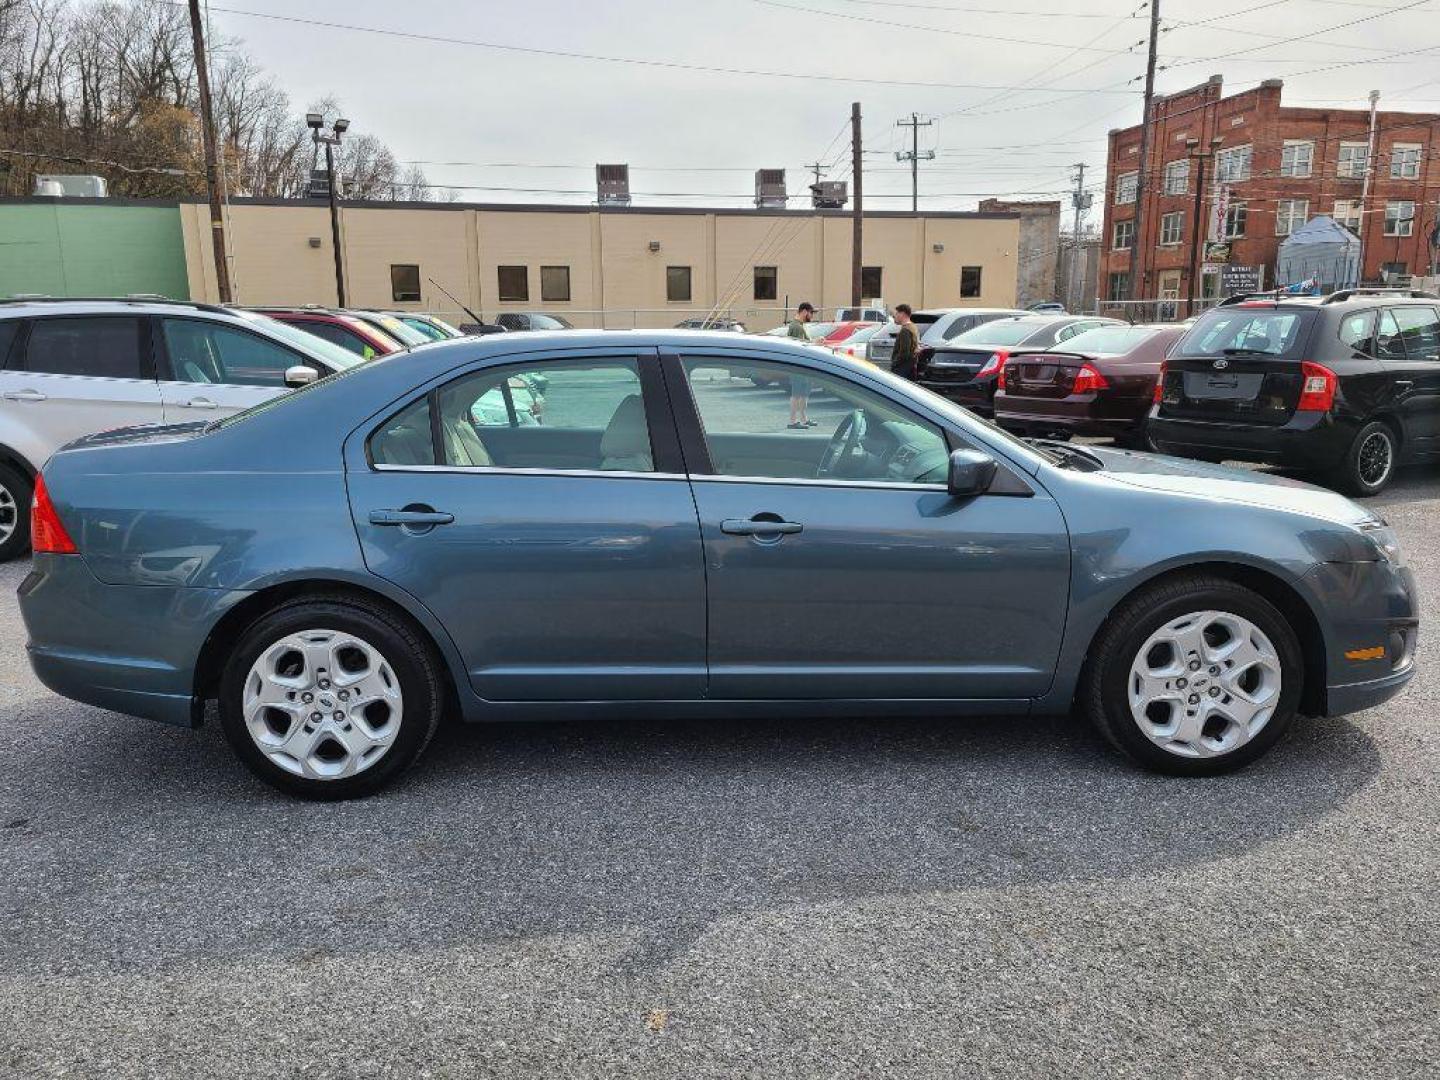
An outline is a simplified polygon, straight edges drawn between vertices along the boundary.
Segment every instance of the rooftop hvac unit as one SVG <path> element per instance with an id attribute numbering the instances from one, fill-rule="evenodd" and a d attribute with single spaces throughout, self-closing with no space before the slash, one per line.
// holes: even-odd
<path id="1" fill-rule="evenodd" d="M 105 198 L 108 194 L 106 182 L 102 177 L 91 175 L 42 174 L 36 176 L 34 195 L 41 196 L 79 198 Z"/>
<path id="2" fill-rule="evenodd" d="M 817 209 L 840 209 L 845 207 L 848 201 L 848 183 L 844 181 L 821 181 L 811 185 L 813 207 Z"/>
<path id="3" fill-rule="evenodd" d="M 755 207 L 760 208 L 785 208 L 787 201 L 785 169 L 760 169 L 755 172 Z"/>
<path id="4" fill-rule="evenodd" d="M 599 206 L 631 206 L 628 170 L 628 164 L 596 164 L 596 175 L 598 202 Z"/>

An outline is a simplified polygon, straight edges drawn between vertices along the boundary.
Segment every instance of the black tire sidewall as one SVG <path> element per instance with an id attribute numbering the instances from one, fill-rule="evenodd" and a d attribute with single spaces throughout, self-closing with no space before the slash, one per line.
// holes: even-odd
<path id="1" fill-rule="evenodd" d="M 239 758 L 259 779 L 288 794 L 316 800 L 336 800 L 368 796 L 376 792 L 409 767 L 424 748 L 435 728 L 441 703 L 433 659 L 390 620 L 362 608 L 334 602 L 298 602 L 261 617 L 241 636 L 223 670 L 219 693 L 219 718 L 223 734 Z M 272 643 L 295 632 L 321 629 L 352 633 L 381 651 L 400 683 L 404 704 L 399 735 L 384 756 L 374 765 L 351 777 L 322 781 L 295 776 L 271 762 L 251 739 L 243 715 L 243 685 L 254 662 Z"/>
<path id="2" fill-rule="evenodd" d="M 1128 621 L 1117 629 L 1111 654 L 1098 659 L 1100 684 L 1107 734 L 1124 751 L 1149 769 L 1173 775 L 1190 776 L 1216 775 L 1242 768 L 1263 755 L 1287 733 L 1297 713 L 1303 685 L 1305 665 L 1298 637 L 1284 616 L 1264 598 L 1241 586 L 1212 583 L 1167 599 L 1148 609 L 1134 607 L 1122 617 Z M 1262 731 L 1248 743 L 1227 755 L 1205 758 L 1186 758 L 1167 752 L 1148 739 L 1130 713 L 1128 679 L 1133 660 L 1150 636 L 1166 623 L 1190 613 L 1209 610 L 1220 611 L 1245 618 L 1256 625 L 1273 643 L 1281 660 L 1283 683 L 1280 703 Z"/>
<path id="3" fill-rule="evenodd" d="M 30 545 L 30 505 L 33 494 L 33 484 L 24 473 L 6 464 L 0 464 L 0 486 L 9 491 L 15 502 L 16 512 L 16 527 L 9 537 L 0 543 L 0 563 L 23 555 Z"/>
<path id="4" fill-rule="evenodd" d="M 1372 421 L 1364 426 L 1357 434 L 1346 456 L 1341 477 L 1343 486 L 1349 494 L 1364 497 L 1378 494 L 1392 481 L 1398 464 L 1399 444 L 1395 431 L 1383 421 Z M 1375 486 L 1368 485 L 1360 476 L 1360 454 L 1362 445 L 1377 431 L 1381 432 L 1390 440 L 1391 466 L 1383 481 Z"/>

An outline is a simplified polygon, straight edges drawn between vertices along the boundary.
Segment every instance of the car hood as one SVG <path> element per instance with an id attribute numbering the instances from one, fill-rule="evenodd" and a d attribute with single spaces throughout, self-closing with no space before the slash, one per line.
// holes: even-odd
<path id="1" fill-rule="evenodd" d="M 1280 510 L 1347 525 L 1354 525 L 1373 520 L 1375 516 L 1344 496 L 1306 483 L 1271 474 L 1160 455 L 1086 445 L 1085 450 L 1104 461 L 1104 476 L 1117 482 L 1145 489 Z"/>

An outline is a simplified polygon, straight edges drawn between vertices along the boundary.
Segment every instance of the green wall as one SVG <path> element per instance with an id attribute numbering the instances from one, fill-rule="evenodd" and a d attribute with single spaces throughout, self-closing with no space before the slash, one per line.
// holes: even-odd
<path id="1" fill-rule="evenodd" d="M 60 199 L 0 205 L 0 298 L 28 292 L 60 296 L 117 296 L 135 293 L 155 293 L 175 299 L 189 299 L 181 219 L 178 207 L 94 204 L 68 204 Z"/>

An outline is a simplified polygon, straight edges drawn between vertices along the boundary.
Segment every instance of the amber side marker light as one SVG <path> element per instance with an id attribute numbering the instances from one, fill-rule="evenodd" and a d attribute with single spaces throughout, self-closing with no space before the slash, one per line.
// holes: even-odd
<path id="1" fill-rule="evenodd" d="M 1344 656 L 1349 660 L 1360 661 L 1366 661 L 1382 659 L 1386 656 L 1386 649 L 1382 646 L 1377 647 L 1347 651 Z"/>

